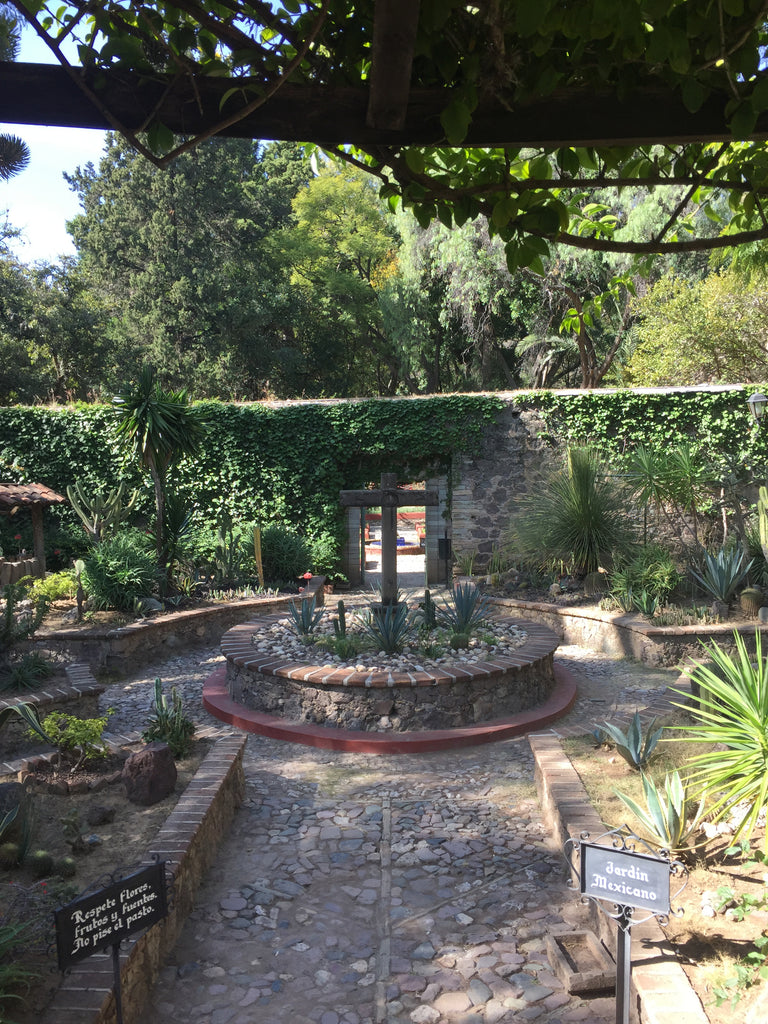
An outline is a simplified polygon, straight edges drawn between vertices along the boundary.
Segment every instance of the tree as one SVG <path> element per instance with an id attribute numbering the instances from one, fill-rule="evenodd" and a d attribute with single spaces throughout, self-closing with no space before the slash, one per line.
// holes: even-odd
<path id="1" fill-rule="evenodd" d="M 638 344 L 627 366 L 626 380 L 635 386 L 655 386 L 712 383 L 763 382 L 768 376 L 768 277 L 764 272 L 745 275 L 732 266 L 698 281 L 686 280 L 668 272 L 635 305 Z"/>
<path id="2" fill-rule="evenodd" d="M 84 6 L 51 0 L 22 0 L 23 11 L 63 64 L 67 58 L 62 46 L 74 39 L 86 67 L 137 82 L 164 72 L 173 77 L 171 90 L 197 108 L 201 91 L 208 89 L 214 112 L 203 118 L 203 138 L 229 129 L 293 89 L 294 118 L 284 115 L 273 128 L 290 138 L 301 103 L 316 110 L 318 93 L 327 92 L 338 102 L 350 93 L 368 109 L 357 151 L 341 146 L 339 156 L 365 167 L 379 178 L 384 196 L 411 209 L 423 227 L 435 219 L 459 226 L 483 213 L 503 242 L 510 271 L 526 265 L 538 269 L 554 243 L 606 252 L 656 253 L 728 246 L 768 237 L 763 208 L 768 182 L 764 144 L 748 141 L 756 128 L 765 135 L 768 73 L 763 61 L 768 35 L 764 0 L 726 0 L 704 3 L 585 0 L 568 4 L 547 0 L 468 4 L 455 0 L 394 5 L 378 0 L 303 0 L 280 7 L 251 0 L 235 0 L 220 7 L 194 0 L 175 6 L 158 1 L 116 7 L 106 0 Z M 685 198 L 651 237 L 615 238 L 614 222 L 593 198 L 595 190 L 634 187 L 685 188 Z M 175 140 L 158 115 L 143 138 L 123 124 L 122 130 L 146 156 L 164 164 L 197 143 L 194 139 Z M 721 218 L 717 235 L 695 236 L 690 215 L 695 207 Z M 327 141 L 335 111 L 326 102 L 325 117 L 314 117 L 314 138 Z M 428 111 L 413 127 L 408 100 Z M 109 109 L 109 90 L 101 89 L 97 103 Z M 94 97 L 93 76 L 78 79 Z M 213 78 L 221 89 L 209 92 Z"/>
<path id="3" fill-rule="evenodd" d="M 149 473 L 153 483 L 156 509 L 155 536 L 158 563 L 164 569 L 166 545 L 165 526 L 165 511 L 169 470 L 182 456 L 195 454 L 206 428 L 205 417 L 202 409 L 191 407 L 185 389 L 176 392 L 164 390 L 157 379 L 153 368 L 146 363 L 142 368 L 136 384 L 126 386 L 112 401 L 121 418 L 116 429 L 117 436 L 129 454 Z"/>
<path id="4" fill-rule="evenodd" d="M 0 132 L 0 180 L 8 180 L 25 169 L 29 162 L 30 156 L 26 143 L 17 136 Z M 15 61 L 18 54 L 19 44 L 19 26 L 13 10 L 10 6 L 4 4 L 0 6 L 0 61 Z"/>
<path id="5" fill-rule="evenodd" d="M 110 136 L 98 170 L 90 165 L 67 177 L 84 210 L 68 225 L 79 254 L 80 266 L 99 302 L 112 312 L 108 338 L 119 380 L 128 372 L 138 373 L 143 360 L 162 367 L 165 382 L 178 390 L 194 379 L 198 393 L 236 399 L 262 397 L 274 372 L 277 351 L 293 314 L 291 299 L 270 248 L 264 244 L 267 234 L 290 216 L 290 198 L 309 173 L 307 161 L 297 146 L 259 147 L 248 141 L 211 141 L 180 158 L 167 173 L 159 171 L 115 136 Z M 113 375 L 106 385 L 119 386 Z"/>
<path id="6" fill-rule="evenodd" d="M 325 165 L 293 201 L 294 225 L 284 229 L 272 241 L 290 271 L 290 283 L 305 315 L 293 328 L 302 358 L 284 378 L 294 394 L 339 395 L 394 394 L 400 382 L 399 365 L 394 347 L 384 331 L 378 293 L 390 274 L 396 272 L 397 235 L 395 222 L 387 216 L 369 177 L 357 170 Z"/>

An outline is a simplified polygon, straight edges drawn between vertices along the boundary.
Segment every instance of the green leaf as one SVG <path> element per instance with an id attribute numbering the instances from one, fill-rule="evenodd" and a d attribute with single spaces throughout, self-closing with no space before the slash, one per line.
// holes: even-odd
<path id="1" fill-rule="evenodd" d="M 150 150 L 154 153 L 159 155 L 167 153 L 173 148 L 174 142 L 174 136 L 172 131 L 165 125 L 160 122 L 154 121 L 147 131 L 147 143 Z"/>
<path id="2" fill-rule="evenodd" d="M 425 171 L 426 163 L 424 154 L 421 150 L 413 148 L 409 148 L 405 150 L 404 156 L 407 166 L 413 173 L 421 174 Z"/>
<path id="3" fill-rule="evenodd" d="M 468 106 L 459 98 L 453 100 L 441 114 L 440 120 L 448 142 L 452 145 L 457 145 L 462 142 L 466 135 L 471 121 L 471 112 Z"/>
<path id="4" fill-rule="evenodd" d="M 694 113 L 700 109 L 708 95 L 708 90 L 694 78 L 686 78 L 682 86 L 682 97 L 684 105 L 689 112 Z"/>

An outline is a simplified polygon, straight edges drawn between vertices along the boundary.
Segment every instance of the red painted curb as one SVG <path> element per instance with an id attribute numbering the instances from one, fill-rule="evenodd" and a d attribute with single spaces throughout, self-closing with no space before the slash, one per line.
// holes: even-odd
<path id="1" fill-rule="evenodd" d="M 378 754 L 419 753 L 484 744 L 536 731 L 554 722 L 572 708 L 576 698 L 576 684 L 571 672 L 559 665 L 554 666 L 556 685 L 548 700 L 538 707 L 518 714 L 476 725 L 451 729 L 404 733 L 374 733 L 341 729 L 286 720 L 276 716 L 250 710 L 232 700 L 226 687 L 226 665 L 221 665 L 206 681 L 203 688 L 203 707 L 216 718 L 245 731 L 289 742 L 294 742 L 325 749 Z"/>

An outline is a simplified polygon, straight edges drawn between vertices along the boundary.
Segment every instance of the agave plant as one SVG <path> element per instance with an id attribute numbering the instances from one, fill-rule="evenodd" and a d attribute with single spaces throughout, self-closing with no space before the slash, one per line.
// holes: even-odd
<path id="1" fill-rule="evenodd" d="M 655 730 L 656 719 L 649 723 L 648 732 L 643 740 L 642 727 L 639 714 L 636 712 L 625 734 L 617 725 L 605 722 L 599 727 L 611 740 L 615 745 L 617 751 L 631 767 L 640 770 L 647 764 L 663 732 L 663 726 Z"/>
<path id="2" fill-rule="evenodd" d="M 300 602 L 298 609 L 294 601 L 290 603 L 288 610 L 297 633 L 301 636 L 307 636 L 315 632 L 324 614 L 324 608 L 315 609 L 315 598 L 311 597 Z"/>
<path id="3" fill-rule="evenodd" d="M 415 635 L 418 629 L 418 623 L 415 617 L 403 602 L 398 604 L 382 606 L 374 611 L 370 611 L 363 617 L 359 619 L 363 632 L 367 636 L 376 644 L 377 649 L 389 654 L 400 652 L 407 641 Z"/>
<path id="4" fill-rule="evenodd" d="M 735 654 L 731 655 L 715 643 L 706 646 L 711 666 L 699 663 L 685 672 L 699 689 L 698 707 L 692 708 L 682 704 L 697 723 L 685 730 L 680 740 L 702 744 L 710 748 L 690 759 L 687 765 L 687 780 L 699 794 L 711 794 L 714 799 L 707 812 L 717 821 L 730 814 L 738 807 L 745 807 L 735 833 L 736 838 L 743 832 L 751 835 L 761 813 L 768 805 L 768 665 L 763 658 L 760 632 L 755 633 L 755 656 L 748 652 L 743 637 L 734 632 Z M 768 832 L 765 846 L 768 853 Z"/>
<path id="5" fill-rule="evenodd" d="M 624 793 L 616 790 L 616 794 L 637 818 L 653 842 L 664 849 L 674 853 L 684 852 L 688 845 L 688 841 L 698 829 L 703 806 L 703 800 L 696 806 L 680 776 L 676 770 L 665 776 L 663 791 L 658 788 L 651 777 L 643 774 L 642 783 L 646 807 L 642 808 L 638 803 Z"/>
<path id="6" fill-rule="evenodd" d="M 746 551 L 742 547 L 737 548 L 722 548 L 715 554 L 706 552 L 701 573 L 690 569 L 691 574 L 703 589 L 717 601 L 728 604 L 737 589 L 745 579 L 755 561 L 748 558 Z"/>
<path id="7" fill-rule="evenodd" d="M 458 584 L 452 588 L 449 600 L 444 599 L 443 607 L 439 609 L 440 617 L 445 624 L 449 625 L 454 634 L 466 634 L 474 627 L 488 618 L 491 610 L 489 599 L 485 596 L 472 584 Z"/>

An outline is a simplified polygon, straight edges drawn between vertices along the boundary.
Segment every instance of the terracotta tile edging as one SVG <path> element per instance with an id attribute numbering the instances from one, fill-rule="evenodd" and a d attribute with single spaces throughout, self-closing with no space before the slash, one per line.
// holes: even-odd
<path id="1" fill-rule="evenodd" d="M 632 975 L 631 1018 L 641 1024 L 668 1024 L 672 1006 L 676 1024 L 709 1024 L 709 1018 L 657 921 L 653 918 L 633 928 L 631 945 Z M 569 837 L 578 838 L 583 831 L 595 837 L 607 831 L 590 802 L 582 782 L 565 753 L 557 737 L 550 733 L 528 735 L 535 762 L 535 778 L 544 817 L 553 836 L 562 848 Z M 601 910 L 590 900 L 594 930 L 608 943 L 615 941 L 615 927 Z M 574 890 L 574 900 L 579 898 L 578 892 Z"/>

